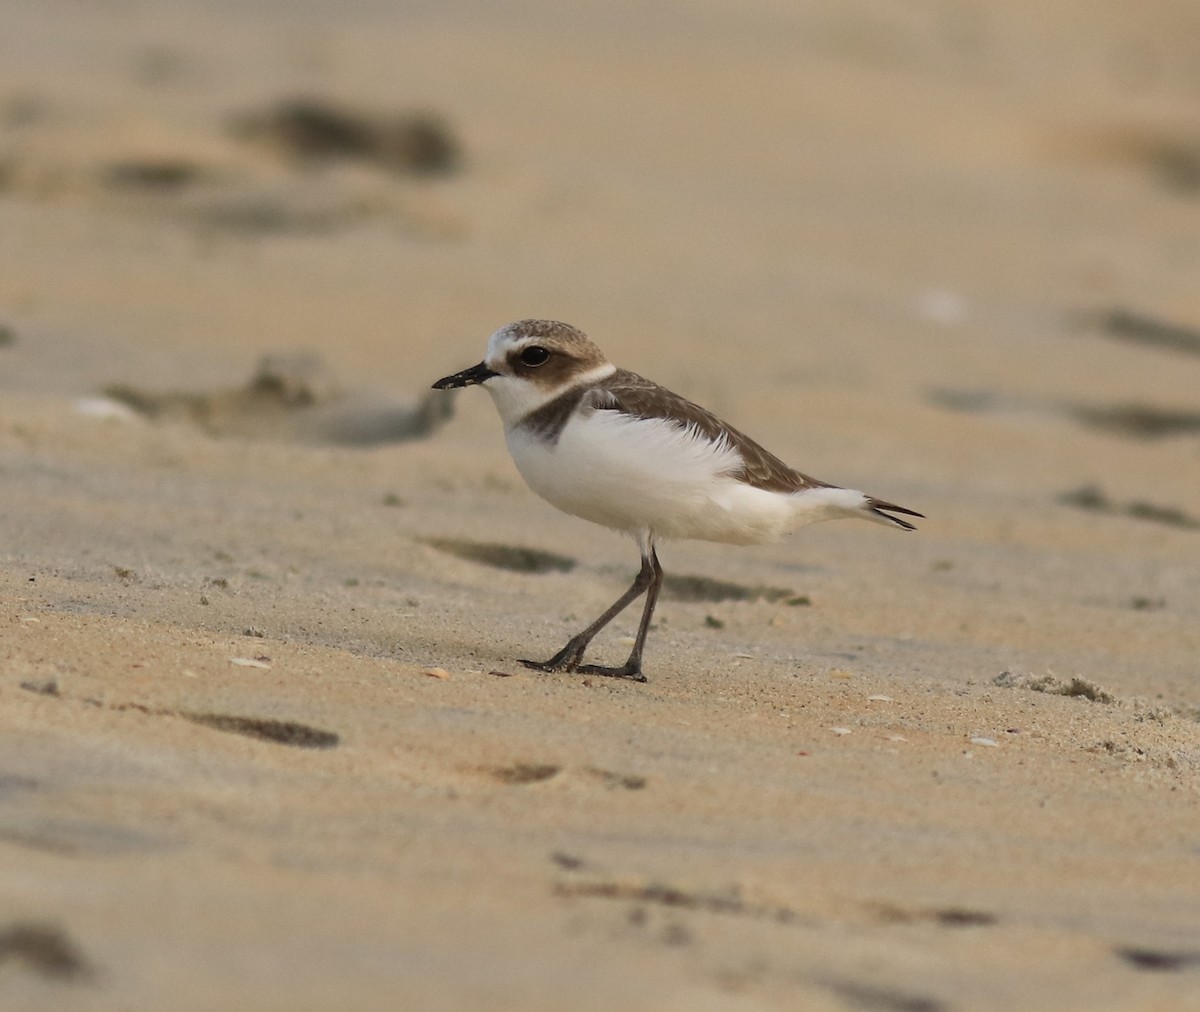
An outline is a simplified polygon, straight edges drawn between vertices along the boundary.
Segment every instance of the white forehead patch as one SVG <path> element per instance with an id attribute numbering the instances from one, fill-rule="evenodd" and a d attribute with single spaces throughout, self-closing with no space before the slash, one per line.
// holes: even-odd
<path id="1" fill-rule="evenodd" d="M 505 363 L 509 351 L 513 348 L 529 343 L 532 339 L 518 334 L 515 329 L 515 325 L 509 324 L 494 332 L 489 339 L 485 359 L 490 368 L 494 368 Z"/>

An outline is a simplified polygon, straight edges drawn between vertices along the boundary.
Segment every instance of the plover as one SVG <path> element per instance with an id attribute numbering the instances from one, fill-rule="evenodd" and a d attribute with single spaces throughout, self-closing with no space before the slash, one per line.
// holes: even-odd
<path id="1" fill-rule="evenodd" d="M 891 513 L 922 517 L 921 513 L 799 473 L 712 413 L 665 388 L 609 362 L 599 347 L 577 328 L 554 320 L 523 320 L 506 325 L 491 335 L 483 362 L 433 383 L 435 390 L 481 385 L 490 393 L 503 422 L 508 450 L 525 481 L 534 492 L 562 511 L 633 536 L 641 552 L 641 568 L 629 589 L 595 620 L 546 661 L 521 660 L 527 667 L 548 672 L 569 671 L 646 681 L 642 668 L 643 651 L 663 577 L 655 546 L 660 539 L 695 539 L 736 544 L 769 543 L 806 524 L 852 516 L 913 531 L 913 525 Z M 642 594 L 646 599 L 631 654 L 620 668 L 582 663 L 585 651 L 599 631 Z"/>

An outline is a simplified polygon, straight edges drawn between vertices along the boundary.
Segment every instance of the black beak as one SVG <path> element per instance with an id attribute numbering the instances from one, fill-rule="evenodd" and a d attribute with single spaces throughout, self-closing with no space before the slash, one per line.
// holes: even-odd
<path id="1" fill-rule="evenodd" d="M 432 385 L 434 389 L 445 389 L 460 388 L 483 383 L 487 380 L 500 374 L 487 367 L 486 363 L 482 362 L 458 373 L 440 379 Z"/>

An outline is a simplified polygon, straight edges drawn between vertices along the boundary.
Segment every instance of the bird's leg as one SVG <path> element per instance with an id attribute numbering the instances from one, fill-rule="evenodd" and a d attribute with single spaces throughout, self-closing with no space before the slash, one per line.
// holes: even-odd
<path id="1" fill-rule="evenodd" d="M 649 560 L 652 577 L 646 592 L 646 600 L 641 621 L 630 656 L 622 667 L 614 668 L 592 665 L 579 665 L 576 670 L 582 673 L 626 678 L 642 682 L 647 681 L 641 669 L 642 655 L 663 577 L 663 572 L 653 547 L 650 547 Z M 644 557 L 642 575 L 646 572 L 646 561 Z"/>
<path id="2" fill-rule="evenodd" d="M 540 662 L 521 659 L 521 663 L 532 669 L 550 672 L 585 670 L 591 673 L 628 677 L 641 681 L 646 681 L 639 670 L 642 649 L 663 572 L 651 547 L 648 554 L 643 554 L 641 569 L 628 590 L 588 627 L 570 639 L 563 649 L 546 661 Z M 648 592 L 648 602 L 630 661 L 621 669 L 604 669 L 591 666 L 579 668 L 584 653 L 593 638 L 614 618 L 638 597 Z"/>

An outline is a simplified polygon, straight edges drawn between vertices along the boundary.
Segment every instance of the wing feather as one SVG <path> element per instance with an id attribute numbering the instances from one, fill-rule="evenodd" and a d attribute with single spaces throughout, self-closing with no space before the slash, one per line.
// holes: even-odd
<path id="1" fill-rule="evenodd" d="M 732 476 L 756 488 L 787 493 L 832 486 L 795 470 L 743 433 L 724 422 L 711 412 L 659 385 L 627 370 L 619 370 L 595 384 L 586 395 L 588 404 L 597 409 L 614 408 L 639 418 L 665 419 L 697 432 L 715 443 L 727 443 L 739 452 L 742 465 Z"/>

